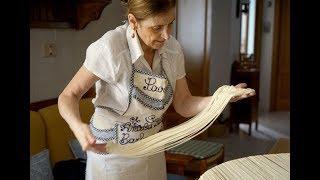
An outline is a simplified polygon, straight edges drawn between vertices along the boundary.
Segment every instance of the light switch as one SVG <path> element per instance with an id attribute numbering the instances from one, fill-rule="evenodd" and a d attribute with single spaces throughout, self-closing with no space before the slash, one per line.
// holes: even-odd
<path id="1" fill-rule="evenodd" d="M 56 57 L 56 44 L 54 43 L 45 43 L 44 46 L 44 57 Z"/>

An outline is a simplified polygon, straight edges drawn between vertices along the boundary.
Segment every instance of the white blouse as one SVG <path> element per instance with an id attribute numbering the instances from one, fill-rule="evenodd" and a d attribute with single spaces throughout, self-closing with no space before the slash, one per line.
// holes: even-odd
<path id="1" fill-rule="evenodd" d="M 129 103 L 130 80 L 132 72 L 132 66 L 133 62 L 136 68 L 143 71 L 157 74 L 161 74 L 161 64 L 167 75 L 173 90 L 175 89 L 176 80 L 185 77 L 185 70 L 184 57 L 181 46 L 175 38 L 171 36 L 161 48 L 156 51 L 153 61 L 152 70 L 142 54 L 144 54 L 137 35 L 127 23 L 109 31 L 96 41 L 91 44 L 87 49 L 86 54 L 86 58 L 84 62 L 84 67 L 101 79 L 95 83 L 96 91 L 96 96 L 92 101 L 95 106 L 103 106 L 108 107 L 120 114 L 124 113 L 128 107 Z M 135 38 L 131 37 L 132 33 L 135 33 Z"/>

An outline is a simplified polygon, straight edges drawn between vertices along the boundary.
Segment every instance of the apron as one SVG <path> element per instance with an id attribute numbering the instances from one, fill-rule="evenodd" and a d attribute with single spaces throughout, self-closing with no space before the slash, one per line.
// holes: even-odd
<path id="1" fill-rule="evenodd" d="M 104 143 L 111 141 L 124 145 L 129 143 L 133 143 L 156 133 L 160 131 L 163 126 L 162 121 L 162 116 L 172 102 L 173 90 L 165 72 L 161 60 L 161 74 L 155 74 L 136 69 L 132 63 L 132 72 L 130 82 L 129 100 L 128 107 L 125 113 L 121 115 L 114 111 L 110 108 L 102 106 L 97 106 L 90 122 L 90 128 L 98 143 Z M 166 180 L 166 166 L 164 152 L 147 157 L 135 158 L 128 158 L 113 154 L 99 154 L 89 151 L 87 153 L 86 180 L 135 180 Z"/>

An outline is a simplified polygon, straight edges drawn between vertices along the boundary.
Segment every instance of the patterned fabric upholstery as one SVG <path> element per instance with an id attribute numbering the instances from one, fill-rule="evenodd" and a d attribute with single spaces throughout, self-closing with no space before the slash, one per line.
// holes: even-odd
<path id="1" fill-rule="evenodd" d="M 87 159 L 87 156 L 85 151 L 83 151 L 81 146 L 79 142 L 76 138 L 69 140 L 69 146 L 73 154 L 76 159 Z"/>
<path id="2" fill-rule="evenodd" d="M 204 159 L 215 155 L 220 151 L 223 146 L 223 144 L 213 142 L 197 140 L 190 140 L 185 143 L 175 147 L 167 151 L 168 152 L 174 154 L 178 154 L 189 155 L 194 157 L 198 159 Z"/>
<path id="3" fill-rule="evenodd" d="M 50 150 L 46 149 L 30 157 L 30 180 L 53 180 L 54 178 L 52 172 L 51 164 L 50 162 L 49 155 L 49 151 Z"/>

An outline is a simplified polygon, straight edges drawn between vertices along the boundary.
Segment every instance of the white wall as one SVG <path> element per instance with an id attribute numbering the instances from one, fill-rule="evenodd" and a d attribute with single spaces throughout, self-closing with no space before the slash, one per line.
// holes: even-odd
<path id="1" fill-rule="evenodd" d="M 198 1 L 190 0 L 180 0 L 178 4 L 178 8 L 177 17 L 178 18 L 177 25 L 177 39 L 181 45 L 184 55 L 186 61 L 185 68 L 186 73 L 192 78 L 199 81 L 202 79 L 202 73 L 199 72 L 200 69 L 202 69 L 203 63 L 202 59 L 204 58 L 205 50 L 205 43 L 204 43 L 206 27 L 205 24 L 206 12 L 205 14 L 206 4 L 205 0 Z M 202 84 L 200 82 L 196 83 L 189 82 L 189 88 L 193 94 L 197 94 L 201 93 L 201 89 L 197 87 Z"/>
<path id="2" fill-rule="evenodd" d="M 231 66 L 233 62 L 239 54 L 239 49 L 240 41 L 239 43 L 240 35 L 240 19 L 236 18 L 235 14 L 236 2 L 233 0 L 213 0 L 213 10 L 212 35 L 211 37 L 212 41 L 211 54 L 210 77 L 210 92 L 212 93 L 219 87 L 224 84 L 230 84 Z"/>
<path id="3" fill-rule="evenodd" d="M 30 102 L 34 102 L 54 98 L 58 96 L 77 71 L 81 66 L 85 57 L 86 48 L 106 32 L 121 24 L 123 19 L 123 10 L 120 4 L 120 1 L 116 0 L 107 6 L 103 11 L 100 18 L 95 21 L 91 21 L 83 30 L 77 31 L 73 29 L 30 29 Z M 55 42 L 57 49 L 57 56 L 54 58 L 43 58 L 42 45 L 46 42 Z"/>
<path id="4" fill-rule="evenodd" d="M 239 53 L 240 43 L 240 18 L 236 17 L 236 0 L 212 0 L 212 15 L 213 20 L 212 25 L 211 48 L 210 81 L 210 93 L 213 94 L 221 85 L 230 84 L 231 66 L 234 60 L 238 57 Z M 229 112 L 227 107 L 224 113 L 228 117 Z"/>
<path id="5" fill-rule="evenodd" d="M 270 32 L 265 32 L 263 29 L 262 33 L 262 37 L 261 39 L 262 43 L 261 47 L 260 70 L 260 91 L 259 110 L 261 113 L 270 111 L 269 110 L 270 100 L 270 88 L 271 80 L 272 58 L 273 39 L 274 17 L 274 10 L 275 0 L 264 0 L 263 11 L 263 23 L 270 22 Z M 271 1 L 272 5 L 271 7 L 267 7 L 268 3 L 268 1 Z"/>

